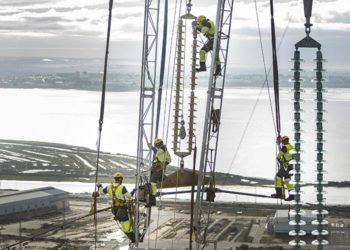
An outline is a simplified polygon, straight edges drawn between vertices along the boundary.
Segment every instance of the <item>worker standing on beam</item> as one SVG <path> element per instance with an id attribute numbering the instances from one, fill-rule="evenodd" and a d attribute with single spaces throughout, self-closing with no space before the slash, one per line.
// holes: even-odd
<path id="1" fill-rule="evenodd" d="M 277 159 L 279 163 L 279 169 L 275 177 L 274 183 L 275 183 L 276 194 L 273 194 L 272 197 L 277 198 L 284 199 L 283 194 L 283 182 L 284 180 L 284 184 L 289 192 L 295 187 L 290 182 L 291 175 L 289 171 L 293 170 L 293 165 L 289 163 L 293 158 L 293 154 L 289 153 L 293 148 L 293 147 L 289 142 L 289 138 L 288 136 L 284 136 L 280 137 L 280 135 L 277 139 L 278 144 L 282 143 L 280 150 L 277 155 Z M 284 200 L 289 201 L 294 200 L 294 195 L 293 195 L 289 193 L 289 198 Z"/>
<path id="2" fill-rule="evenodd" d="M 151 183 L 151 192 L 149 201 L 147 205 L 148 206 L 152 206 L 156 205 L 156 201 L 155 197 L 157 192 L 157 182 L 162 182 L 164 178 L 164 174 L 167 166 L 171 163 L 171 157 L 162 139 L 156 138 L 154 142 L 154 147 L 151 148 L 154 152 L 155 156 L 152 164 L 150 181 Z"/>
<path id="3" fill-rule="evenodd" d="M 208 39 L 200 50 L 199 55 L 200 63 L 200 67 L 196 69 L 197 72 L 201 72 L 206 71 L 206 55 L 208 52 L 213 50 L 214 39 L 215 31 L 216 33 L 216 28 L 214 22 L 211 20 L 202 15 L 200 15 L 194 23 L 196 30 L 201 33 Z M 217 76 L 221 74 L 221 67 L 220 60 L 218 55 L 217 53 L 216 60 L 216 67 L 215 71 L 214 76 Z"/>
<path id="4" fill-rule="evenodd" d="M 133 227 L 130 216 L 132 204 L 131 203 L 132 199 L 131 195 L 126 188 L 122 183 L 124 178 L 123 174 L 119 172 L 114 174 L 114 182 L 104 188 L 103 189 L 102 184 L 99 183 L 96 185 L 98 189 L 98 193 L 92 194 L 98 196 L 101 194 L 108 194 L 112 199 L 112 212 L 114 216 L 114 220 L 116 220 L 119 224 L 121 229 L 128 237 L 132 242 L 135 242 L 135 235 L 133 231 Z"/>

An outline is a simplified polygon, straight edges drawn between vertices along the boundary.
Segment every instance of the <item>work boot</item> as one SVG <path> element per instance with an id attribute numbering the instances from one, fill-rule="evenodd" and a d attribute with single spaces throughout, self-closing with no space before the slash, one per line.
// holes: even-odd
<path id="1" fill-rule="evenodd" d="M 215 71 L 214 76 L 221 76 L 221 64 L 217 64 Z"/>
<path id="2" fill-rule="evenodd" d="M 271 197 L 274 198 L 282 199 L 283 197 L 282 192 L 282 188 L 275 188 L 276 192 L 276 194 L 272 194 Z"/>
<path id="3" fill-rule="evenodd" d="M 206 71 L 206 63 L 204 62 L 200 62 L 200 67 L 198 68 L 196 68 L 196 72 L 202 72 Z"/>
<path id="4" fill-rule="evenodd" d="M 149 196 L 149 200 L 147 204 L 146 203 L 145 207 L 149 207 L 157 205 L 156 204 L 156 199 L 155 195 L 150 194 Z"/>
<path id="5" fill-rule="evenodd" d="M 292 195 L 290 194 L 288 198 L 284 200 L 287 201 L 291 201 L 295 199 L 294 195 Z"/>

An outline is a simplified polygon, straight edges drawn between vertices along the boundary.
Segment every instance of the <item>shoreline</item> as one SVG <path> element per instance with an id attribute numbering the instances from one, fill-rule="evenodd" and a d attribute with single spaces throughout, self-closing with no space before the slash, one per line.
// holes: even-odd
<path id="1" fill-rule="evenodd" d="M 0 144 L 4 150 L 3 153 L 2 171 L 1 180 L 29 181 L 52 181 L 65 182 L 70 181 L 88 183 L 95 183 L 95 177 L 96 151 L 88 148 L 65 144 L 33 141 L 11 140 L 0 140 Z M 135 184 L 135 172 L 137 160 L 135 156 L 120 154 L 114 154 L 105 152 L 101 152 L 100 157 L 103 162 L 103 168 L 100 168 L 98 182 L 110 182 L 115 171 L 123 171 L 125 175 L 125 183 L 130 184 Z M 237 185 L 244 186 L 269 187 L 273 185 L 273 179 L 268 179 L 216 172 L 215 177 L 216 185 L 227 186 Z M 346 188 L 350 187 L 350 181 L 328 181 L 328 184 L 324 184 L 325 187 L 329 187 Z M 166 171 L 166 175 L 176 171 L 177 168 L 169 165 Z M 301 186 L 313 186 L 313 183 L 306 183 Z"/>

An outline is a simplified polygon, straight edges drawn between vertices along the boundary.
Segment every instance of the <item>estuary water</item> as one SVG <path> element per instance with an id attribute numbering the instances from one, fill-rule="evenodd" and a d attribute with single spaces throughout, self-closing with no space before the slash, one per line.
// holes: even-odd
<path id="1" fill-rule="evenodd" d="M 0 89 L 0 139 L 6 139 L 53 142 L 80 146 L 96 149 L 101 93 L 92 91 L 44 89 Z M 224 94 L 218 150 L 216 171 L 246 176 L 272 179 L 275 172 L 275 131 L 268 91 L 255 88 L 226 88 Z M 325 146 L 325 179 L 329 181 L 350 181 L 348 143 L 350 139 L 350 89 L 329 88 L 325 96 L 328 102 L 324 104 L 326 112 L 324 125 L 325 131 L 324 137 L 326 141 Z M 139 92 L 107 92 L 101 143 L 101 151 L 136 155 L 137 147 Z M 302 104 L 303 113 L 302 156 L 303 181 L 311 182 L 316 179 L 315 126 L 315 94 L 312 89 L 306 89 L 302 96 L 304 100 Z M 280 104 L 282 133 L 288 135 L 293 139 L 292 122 L 293 113 L 292 92 L 286 88 L 280 90 Z M 206 89 L 201 88 L 196 91 L 197 100 L 196 131 L 197 146 L 200 151 L 206 100 Z M 168 148 L 172 149 L 172 107 L 168 113 L 168 107 L 163 106 L 162 117 L 170 117 L 170 125 L 160 125 L 159 135 L 167 141 Z M 186 157 L 185 165 L 190 168 L 193 160 Z M 173 159 L 172 164 L 176 166 L 178 159 L 172 153 Z"/>

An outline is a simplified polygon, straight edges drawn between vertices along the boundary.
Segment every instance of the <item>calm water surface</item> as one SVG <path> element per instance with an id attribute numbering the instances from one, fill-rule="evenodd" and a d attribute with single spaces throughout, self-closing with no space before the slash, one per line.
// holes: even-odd
<path id="1" fill-rule="evenodd" d="M 71 90 L 15 89 L 1 89 L 0 94 L 0 138 L 5 139 L 43 141 L 76 145 L 96 149 L 96 144 L 98 132 L 98 123 L 101 97 L 99 92 Z M 216 170 L 240 175 L 272 179 L 275 172 L 275 132 L 268 93 L 265 89 L 258 100 L 259 88 L 236 88 L 225 90 L 218 152 Z M 339 181 L 350 180 L 350 176 L 348 156 L 348 143 L 350 139 L 350 119 L 348 113 L 350 109 L 350 89 L 329 89 L 325 96 L 328 101 L 325 105 L 325 138 L 326 142 L 325 167 L 328 173 L 324 175 L 326 180 Z M 139 92 L 114 92 L 106 94 L 106 102 L 101 144 L 101 150 L 114 153 L 124 153 L 136 156 Z M 304 100 L 302 118 L 304 122 L 302 126 L 303 131 L 302 138 L 303 180 L 309 182 L 316 180 L 315 145 L 315 114 L 313 110 L 317 104 L 313 101 L 315 94 L 312 89 L 307 89 L 301 96 Z M 292 136 L 293 113 L 291 100 L 292 94 L 289 89 L 282 89 L 280 95 L 282 133 Z M 198 109 L 196 121 L 197 148 L 201 149 L 201 143 L 206 97 L 206 89 L 200 89 L 195 93 L 198 97 Z M 172 147 L 172 130 L 168 131 L 161 125 L 160 134 L 168 137 L 168 148 Z M 192 158 L 186 158 L 185 165 L 191 168 Z M 178 160 L 173 154 L 173 164 L 177 164 Z M 166 111 L 165 114 L 172 116 L 171 112 Z"/>

